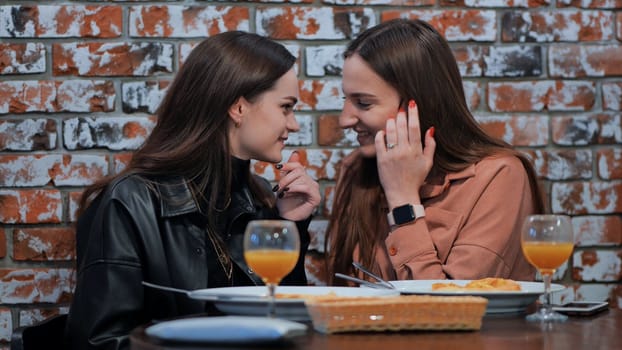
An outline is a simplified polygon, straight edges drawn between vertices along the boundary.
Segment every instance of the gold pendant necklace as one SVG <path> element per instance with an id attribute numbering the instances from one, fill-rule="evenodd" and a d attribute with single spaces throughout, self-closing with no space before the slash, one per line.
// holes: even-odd
<path id="1" fill-rule="evenodd" d="M 213 233 L 208 227 L 207 229 L 208 236 L 217 255 L 217 258 L 227 278 L 227 282 L 228 281 L 230 285 L 232 281 L 232 275 L 233 265 L 230 256 L 226 252 L 223 247 L 224 243 L 218 237 L 214 237 L 215 233 Z"/>

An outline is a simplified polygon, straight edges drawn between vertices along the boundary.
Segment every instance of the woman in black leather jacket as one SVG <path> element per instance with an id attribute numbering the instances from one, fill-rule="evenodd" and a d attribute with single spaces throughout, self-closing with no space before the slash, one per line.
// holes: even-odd
<path id="1" fill-rule="evenodd" d="M 77 283 L 66 327 L 67 347 L 73 349 L 129 349 L 128 333 L 135 327 L 155 319 L 209 312 L 204 302 L 191 299 L 184 295 L 144 288 L 142 281 L 188 290 L 205 288 L 261 284 L 261 280 L 247 266 L 243 257 L 242 238 L 247 222 L 256 219 L 287 219 L 297 222 L 301 237 L 300 257 L 294 270 L 284 279 L 283 284 L 306 285 L 304 259 L 309 241 L 307 229 L 310 218 L 320 201 L 319 185 L 307 175 L 295 151 L 286 163 L 281 164 L 283 147 L 289 133 L 299 129 L 292 110 L 299 97 L 297 76 L 293 68 L 295 59 L 283 46 L 258 35 L 236 31 L 220 34 L 206 39 L 193 50 L 172 83 L 157 113 L 158 122 L 142 147 L 134 154 L 131 162 L 122 173 L 94 184 L 84 192 L 77 227 Z M 266 180 L 250 173 L 250 159 L 275 163 L 281 177 L 272 190 Z"/>

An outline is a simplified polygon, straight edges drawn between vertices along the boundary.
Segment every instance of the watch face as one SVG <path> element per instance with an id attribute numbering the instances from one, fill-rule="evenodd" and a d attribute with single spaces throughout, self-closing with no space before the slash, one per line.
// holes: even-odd
<path id="1" fill-rule="evenodd" d="M 408 204 L 393 209 L 393 215 L 395 222 L 396 225 L 400 225 L 406 223 L 411 222 L 415 220 L 415 215 L 414 210 L 412 205 Z"/>

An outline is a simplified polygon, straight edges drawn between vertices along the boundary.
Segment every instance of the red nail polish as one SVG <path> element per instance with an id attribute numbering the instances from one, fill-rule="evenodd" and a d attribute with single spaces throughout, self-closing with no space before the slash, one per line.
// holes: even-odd
<path id="1" fill-rule="evenodd" d="M 431 136 L 433 139 L 435 132 L 435 128 L 433 125 L 432 128 L 431 126 L 429 130 L 430 134 L 430 138 Z"/>
<path id="2" fill-rule="evenodd" d="M 409 108 L 415 108 L 416 106 L 416 104 L 414 100 L 410 100 L 409 103 Z"/>
<path id="3" fill-rule="evenodd" d="M 390 115 L 389 114 L 388 119 L 395 119 L 396 117 L 396 115 Z"/>
<path id="4" fill-rule="evenodd" d="M 404 113 L 405 113 L 405 109 L 402 107 L 400 107 L 399 112 Z"/>

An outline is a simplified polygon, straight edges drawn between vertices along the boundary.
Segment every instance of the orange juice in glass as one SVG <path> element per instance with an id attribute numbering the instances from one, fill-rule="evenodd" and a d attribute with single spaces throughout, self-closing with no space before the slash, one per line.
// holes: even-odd
<path id="1" fill-rule="evenodd" d="M 527 320 L 531 321 L 552 322 L 564 322 L 568 317 L 552 310 L 550 290 L 551 280 L 557 268 L 563 264 L 570 256 L 573 250 L 574 245 L 574 241 L 570 217 L 563 215 L 530 215 L 525 220 L 522 228 L 521 245 L 523 253 L 529 263 L 536 267 L 542 276 L 544 283 L 544 290 L 545 301 L 539 310 L 532 314 L 527 316 Z"/>
<path id="2" fill-rule="evenodd" d="M 573 250 L 573 243 L 551 242 L 525 241 L 522 245 L 523 252 L 528 261 L 542 273 L 547 273 L 552 275 L 556 269 L 564 263 L 569 257 Z"/>
<path id="3" fill-rule="evenodd" d="M 299 253 L 298 251 L 290 251 L 274 249 L 259 249 L 244 252 L 244 256 L 247 263 L 262 279 L 267 284 L 279 284 L 282 278 L 292 271 L 295 266 L 298 259 Z"/>
<path id="4" fill-rule="evenodd" d="M 295 223 L 285 220 L 252 220 L 246 227 L 244 239 L 244 257 L 249 267 L 255 271 L 262 279 L 267 286 L 270 300 L 269 302 L 268 317 L 275 317 L 275 291 L 276 287 L 287 274 L 293 270 L 299 257 L 300 245 L 300 240 L 298 231 Z"/>

